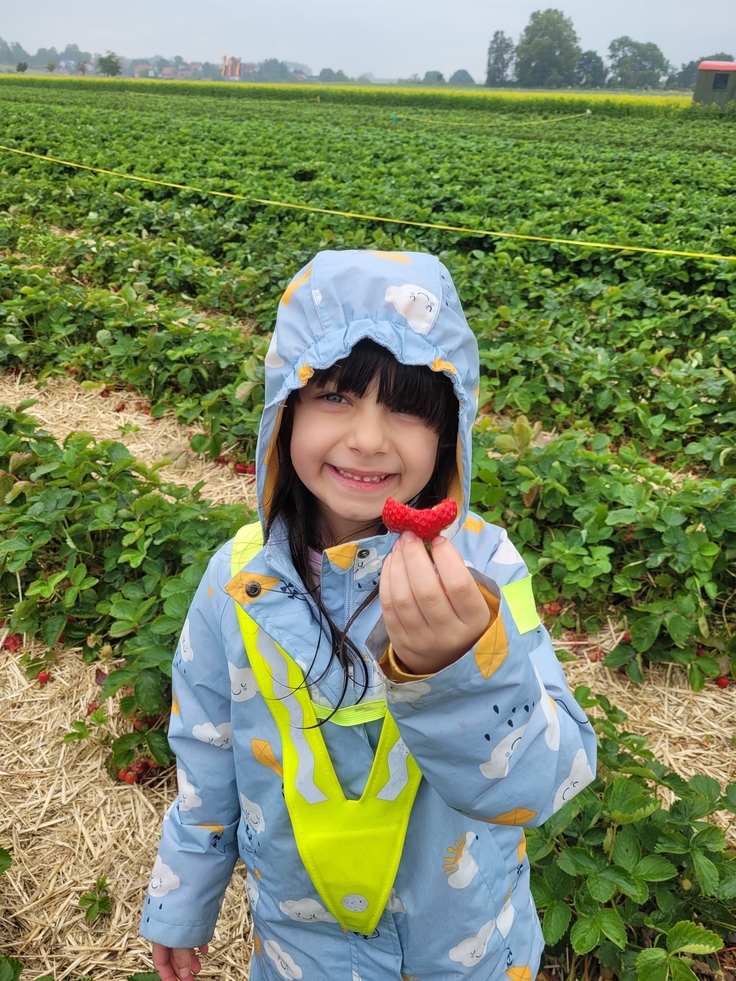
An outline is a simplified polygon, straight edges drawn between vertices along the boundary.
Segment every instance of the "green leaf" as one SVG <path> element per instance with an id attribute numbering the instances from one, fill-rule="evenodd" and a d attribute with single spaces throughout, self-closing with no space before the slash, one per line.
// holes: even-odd
<path id="1" fill-rule="evenodd" d="M 155 715 L 163 713 L 169 706 L 169 700 L 166 693 L 167 686 L 165 677 L 158 671 L 148 669 L 141 672 L 135 682 L 135 696 L 139 706 L 146 715 Z"/>
<path id="2" fill-rule="evenodd" d="M 631 643 L 635 650 L 642 653 L 650 649 L 659 634 L 663 621 L 662 616 L 645 616 L 635 621 L 631 628 Z"/>
<path id="3" fill-rule="evenodd" d="M 687 965 L 680 957 L 671 957 L 669 963 L 671 973 L 673 981 L 701 981 L 698 977 Z"/>
<path id="4" fill-rule="evenodd" d="M 588 889 L 592 897 L 601 903 L 607 903 L 611 898 L 616 890 L 616 884 L 596 874 L 597 875 L 590 875 L 587 880 Z"/>
<path id="5" fill-rule="evenodd" d="M 650 948 L 641 951 L 636 960 L 637 981 L 666 981 L 668 973 L 668 962 L 667 953 L 664 949 L 658 948 Z"/>
<path id="6" fill-rule="evenodd" d="M 21 962 L 13 958 L 4 956 L 0 956 L 0 981 L 17 981 L 23 970 L 23 966 Z"/>
<path id="7" fill-rule="evenodd" d="M 55 646 L 64 630 L 67 622 L 67 614 L 55 614 L 44 621 L 42 625 L 42 634 L 44 641 L 49 648 Z"/>
<path id="8" fill-rule="evenodd" d="M 711 804 L 716 804 L 721 796 L 721 790 L 720 785 L 716 779 L 704 774 L 698 774 L 688 779 L 687 783 L 690 788 L 708 799 Z"/>
<path id="9" fill-rule="evenodd" d="M 707 895 L 714 895 L 718 889 L 719 881 L 719 876 L 716 867 L 713 862 L 702 853 L 694 850 L 691 854 L 696 875 L 701 887 L 702 892 Z"/>
<path id="10" fill-rule="evenodd" d="M 558 858 L 558 866 L 570 875 L 586 875 L 598 871 L 598 865 L 594 858 L 584 849 L 576 847 L 569 847 L 564 849 Z"/>
<path id="11" fill-rule="evenodd" d="M 642 879 L 647 882 L 658 882 L 665 881 L 673 877 L 677 874 L 677 869 L 673 864 L 662 856 L 658 855 L 647 855 L 638 863 L 633 871 L 634 875 Z"/>
<path id="12" fill-rule="evenodd" d="M 155 972 L 139 972 L 127 977 L 126 981 L 159 981 L 159 975 Z"/>
<path id="13" fill-rule="evenodd" d="M 606 867 L 599 873 L 602 878 L 614 883 L 621 892 L 640 904 L 644 903 L 648 897 L 649 891 L 645 882 L 641 879 L 635 877 L 623 869 L 613 866 Z"/>
<path id="14" fill-rule="evenodd" d="M 570 907 L 564 902 L 555 899 L 547 908 L 544 915 L 542 927 L 545 941 L 548 944 L 554 944 L 564 936 L 570 922 L 572 915 Z"/>
<path id="15" fill-rule="evenodd" d="M 716 933 L 702 928 L 692 921 L 684 920 L 677 923 L 668 931 L 666 939 L 667 950 L 671 953 L 685 953 L 697 955 L 711 954 L 722 949 L 724 945 L 722 940 Z"/>
<path id="16" fill-rule="evenodd" d="M 12 857 L 10 853 L 4 848 L 0 847 L 0 874 L 2 874 L 8 870 L 12 864 Z"/>
<path id="17" fill-rule="evenodd" d="M 573 926 L 570 933 L 570 941 L 576 953 L 581 954 L 585 954 L 591 951 L 598 945 L 600 938 L 601 930 L 594 917 L 590 916 L 579 917 Z"/>
<path id="18" fill-rule="evenodd" d="M 620 866 L 629 872 L 633 873 L 635 868 L 641 857 L 641 845 L 634 832 L 627 828 L 623 828 L 616 837 L 612 854 L 613 860 L 616 865 Z"/>
<path id="19" fill-rule="evenodd" d="M 624 921 L 616 910 L 611 908 L 603 908 L 596 914 L 595 919 L 604 935 L 618 947 L 622 949 L 626 946 L 627 938 Z"/>
<path id="20" fill-rule="evenodd" d="M 152 757 L 162 766 L 168 766 L 172 759 L 172 755 L 166 734 L 161 730 L 156 729 L 149 731 L 146 735 L 146 742 Z"/>
<path id="21" fill-rule="evenodd" d="M 679 614 L 675 613 L 665 618 L 666 626 L 668 632 L 673 641 L 681 647 L 684 647 L 688 642 L 692 634 L 694 625 L 691 620 Z"/>

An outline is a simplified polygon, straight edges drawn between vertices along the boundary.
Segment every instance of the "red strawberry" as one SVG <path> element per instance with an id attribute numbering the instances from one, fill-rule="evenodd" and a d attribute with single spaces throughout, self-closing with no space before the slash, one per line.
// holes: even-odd
<path id="1" fill-rule="evenodd" d="M 124 403 L 120 403 L 119 405 L 115 407 L 114 411 L 117 412 L 121 412 L 125 410 L 126 408 L 126 404 Z"/>
<path id="2" fill-rule="evenodd" d="M 88 716 L 90 715 L 100 707 L 99 702 L 93 701 L 88 704 L 86 712 Z"/>
<path id="3" fill-rule="evenodd" d="M 631 635 L 629 631 L 624 632 L 624 633 L 622 638 L 624 642 L 629 643 L 631 640 Z"/>
<path id="4" fill-rule="evenodd" d="M 547 607 L 548 610 L 551 614 L 556 615 L 560 613 L 561 609 L 561 605 L 557 602 L 550 602 Z"/>
<path id="5" fill-rule="evenodd" d="M 11 635 L 6 637 L 4 643 L 5 648 L 10 651 L 15 651 L 19 649 L 22 645 L 22 635 Z"/>
<path id="6" fill-rule="evenodd" d="M 453 522 L 457 516 L 457 504 L 453 499 L 447 498 L 433 508 L 423 509 L 415 509 L 399 502 L 390 497 L 385 502 L 382 513 L 382 520 L 389 532 L 400 533 L 407 531 L 411 531 L 424 541 L 430 541 Z"/>
<path id="7" fill-rule="evenodd" d="M 50 680 L 50 676 L 49 672 L 45 671 L 40 671 L 37 676 L 37 679 L 40 684 L 46 684 Z"/>
<path id="8" fill-rule="evenodd" d="M 125 774 L 124 781 L 131 785 L 137 783 L 138 777 L 136 773 L 129 771 Z"/>
<path id="9" fill-rule="evenodd" d="M 720 676 L 716 678 L 716 683 L 720 689 L 726 689 L 730 684 L 730 679 L 725 676 Z"/>
<path id="10" fill-rule="evenodd" d="M 243 463 L 236 463 L 234 469 L 237 474 L 244 474 L 248 473 L 248 466 Z"/>
<path id="11" fill-rule="evenodd" d="M 124 782 L 126 779 L 128 772 L 126 769 L 122 769 L 118 771 L 117 776 L 119 780 Z"/>

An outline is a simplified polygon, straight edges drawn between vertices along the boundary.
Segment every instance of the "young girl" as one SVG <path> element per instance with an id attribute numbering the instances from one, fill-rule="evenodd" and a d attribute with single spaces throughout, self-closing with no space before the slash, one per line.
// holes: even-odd
<path id="1" fill-rule="evenodd" d="M 168 810 L 140 925 L 161 980 L 185 979 L 201 970 L 195 947 L 205 954 L 237 856 L 243 859 L 254 934 L 251 981 L 452 981 L 533 981 L 543 945 L 530 889 L 523 826 L 539 825 L 594 778 L 595 740 L 592 728 L 571 695 L 536 610 L 525 564 L 505 532 L 469 512 L 471 433 L 477 407 L 479 354 L 448 271 L 426 253 L 321 252 L 286 288 L 266 362 L 266 399 L 256 456 L 261 524 L 248 526 L 215 555 L 193 601 L 173 663 L 173 703 L 169 739 L 177 757 L 179 796 Z M 459 517 L 427 550 L 416 534 L 387 534 L 380 517 L 388 496 L 422 509 L 454 497 Z"/>

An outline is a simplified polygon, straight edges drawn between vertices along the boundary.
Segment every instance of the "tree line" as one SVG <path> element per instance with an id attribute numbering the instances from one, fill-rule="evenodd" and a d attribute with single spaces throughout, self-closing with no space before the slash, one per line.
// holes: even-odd
<path id="1" fill-rule="evenodd" d="M 733 55 L 722 52 L 704 56 L 681 65 L 679 69 L 671 64 L 656 43 L 637 41 L 626 35 L 614 39 L 608 47 L 608 63 L 594 50 L 583 51 L 572 21 L 561 10 L 549 8 L 533 12 L 529 22 L 516 43 L 502 31 L 495 32 L 488 47 L 486 85 L 492 87 L 513 86 L 536 88 L 557 88 L 566 87 L 599 88 L 606 87 L 633 89 L 661 88 L 692 89 L 695 84 L 698 64 L 703 60 L 734 61 Z"/>

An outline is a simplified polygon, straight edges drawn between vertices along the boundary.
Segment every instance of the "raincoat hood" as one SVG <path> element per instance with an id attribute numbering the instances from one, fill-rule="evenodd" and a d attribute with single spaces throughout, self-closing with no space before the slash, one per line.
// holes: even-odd
<path id="1" fill-rule="evenodd" d="M 459 409 L 457 474 L 450 486 L 450 495 L 458 502 L 458 519 L 449 533 L 462 526 L 468 511 L 470 485 L 471 433 L 477 410 L 479 367 L 477 343 L 467 323 L 450 273 L 436 257 L 425 253 L 362 251 L 322 251 L 292 279 L 279 304 L 276 325 L 265 360 L 266 394 L 257 447 L 257 488 L 261 521 L 265 525 L 277 472 L 276 442 L 284 403 L 290 392 L 305 386 L 316 370 L 325 369 L 347 356 L 357 343 L 366 337 L 388 349 L 401 364 L 425 366 L 446 373 L 453 382 Z"/>

